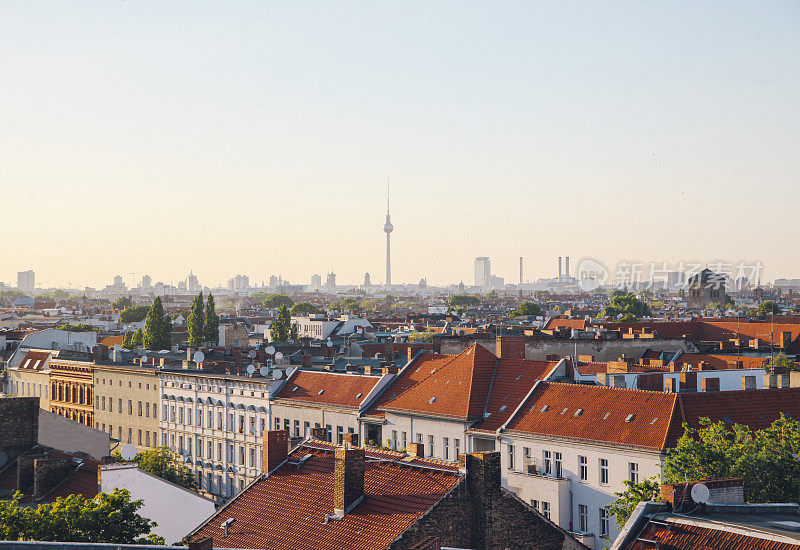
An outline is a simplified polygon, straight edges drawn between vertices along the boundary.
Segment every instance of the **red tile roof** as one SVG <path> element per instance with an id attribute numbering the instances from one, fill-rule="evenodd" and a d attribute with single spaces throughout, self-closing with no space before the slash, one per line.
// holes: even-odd
<path id="1" fill-rule="evenodd" d="M 563 328 L 585 330 L 591 324 L 584 319 L 551 318 L 545 324 L 542 328 L 546 330 L 553 330 Z"/>
<path id="2" fill-rule="evenodd" d="M 292 402 L 357 409 L 379 381 L 381 377 L 364 375 L 298 370 L 286 383 L 276 395 L 276 399 Z"/>
<path id="3" fill-rule="evenodd" d="M 726 529 L 724 524 L 715 524 L 709 523 L 703 526 L 674 521 L 669 521 L 669 526 L 662 523 L 649 523 L 638 538 L 656 541 L 661 544 L 656 547 L 665 550 L 714 550 L 725 549 L 748 550 L 797 550 L 800 546 L 800 542 L 790 542 L 785 538 L 753 530 L 749 534 L 744 534 L 739 530 L 735 532 Z M 624 550 L 651 550 L 656 546 L 652 543 L 647 543 L 636 540 L 626 546 Z"/>
<path id="4" fill-rule="evenodd" d="M 364 476 L 365 498 L 340 520 L 325 521 L 325 516 L 333 512 L 334 456 L 329 447 L 315 443 L 298 446 L 289 457 L 293 462 L 308 454 L 309 458 L 300 466 L 285 463 L 268 476 L 257 481 L 236 497 L 194 533 L 194 538 L 213 537 L 215 547 L 238 548 L 305 549 L 340 549 L 344 548 L 377 549 L 386 547 L 463 479 L 458 473 L 383 459 L 367 449 Z M 219 527 L 222 520 L 235 518 L 227 537 L 223 539 L 224 530 Z"/>
<path id="5" fill-rule="evenodd" d="M 673 410 L 678 394 L 575 384 L 540 382 L 537 387 L 507 427 L 506 431 L 619 444 L 663 450 L 673 421 Z M 630 414 L 634 416 L 626 421 Z"/>
<path id="6" fill-rule="evenodd" d="M 738 369 L 737 363 L 741 362 L 743 368 L 747 369 L 754 368 L 763 368 L 770 359 L 766 357 L 758 357 L 738 355 L 718 354 L 705 354 L 683 353 L 675 360 L 675 364 L 690 365 L 696 368 L 702 361 L 715 370 Z"/>

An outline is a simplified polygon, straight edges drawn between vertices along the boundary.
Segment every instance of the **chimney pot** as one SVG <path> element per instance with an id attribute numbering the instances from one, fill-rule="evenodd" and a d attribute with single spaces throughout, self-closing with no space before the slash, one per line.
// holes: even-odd
<path id="1" fill-rule="evenodd" d="M 269 430 L 264 433 L 262 445 L 262 469 L 264 473 L 268 473 L 272 471 L 282 463 L 287 460 L 288 452 L 288 433 L 284 430 Z"/>
<path id="2" fill-rule="evenodd" d="M 334 479 L 335 483 L 334 492 L 334 513 L 339 516 L 343 516 L 364 497 L 364 482 L 365 454 L 363 448 L 339 448 L 335 449 Z"/>
<path id="3" fill-rule="evenodd" d="M 406 451 L 409 456 L 420 458 L 424 458 L 424 443 L 412 443 L 414 442 L 407 444 Z"/>

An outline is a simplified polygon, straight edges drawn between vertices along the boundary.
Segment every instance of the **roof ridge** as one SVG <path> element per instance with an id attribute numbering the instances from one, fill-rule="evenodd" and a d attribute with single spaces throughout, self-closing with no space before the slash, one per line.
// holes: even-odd
<path id="1" fill-rule="evenodd" d="M 648 390 L 637 388 L 618 387 L 594 384 L 583 384 L 567 382 L 559 382 L 543 380 L 544 383 L 548 384 L 564 386 L 573 386 L 595 388 L 606 390 L 608 391 L 613 390 L 636 392 L 642 392 L 650 394 L 665 394 L 669 392 L 652 390 Z M 751 390 L 738 390 L 741 391 L 753 391 Z M 659 374 L 657 372 L 650 374 Z"/>

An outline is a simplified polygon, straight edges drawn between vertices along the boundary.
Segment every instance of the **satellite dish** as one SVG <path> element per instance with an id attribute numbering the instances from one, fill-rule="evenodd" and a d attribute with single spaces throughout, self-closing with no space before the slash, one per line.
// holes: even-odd
<path id="1" fill-rule="evenodd" d="M 120 453 L 124 460 L 129 461 L 135 459 L 137 452 L 136 447 L 132 444 L 129 443 L 122 446 Z"/>
<path id="2" fill-rule="evenodd" d="M 270 346 L 265 349 L 266 353 L 270 355 L 275 354 L 275 348 L 272 346 Z"/>
<path id="3" fill-rule="evenodd" d="M 0 467 L 4 466 L 6 463 L 8 459 L 8 457 L 6 453 L 4 451 L 0 450 Z"/>
<path id="4" fill-rule="evenodd" d="M 252 364 L 251 364 L 247 366 L 247 373 L 252 375 L 255 371 L 256 370 L 254 365 Z"/>
<path id="5" fill-rule="evenodd" d="M 248 355 L 250 359 L 255 359 L 257 355 L 255 350 L 251 350 Z"/>
<path id="6" fill-rule="evenodd" d="M 327 342 L 327 347 L 333 347 L 333 343 L 329 340 Z"/>
<path id="7" fill-rule="evenodd" d="M 331 337 L 329 337 L 331 336 L 327 337 L 327 341 L 331 342 L 329 341 L 331 341 Z"/>
<path id="8" fill-rule="evenodd" d="M 710 492 L 707 486 L 701 483 L 697 483 L 692 487 L 691 492 L 691 496 L 694 502 L 700 504 L 706 503 L 710 496 Z"/>
<path id="9" fill-rule="evenodd" d="M 143 355 L 141 358 L 142 363 L 146 363 L 148 361 L 148 357 L 147 355 Z"/>
<path id="10" fill-rule="evenodd" d="M 277 352 L 275 355 L 275 359 L 278 360 L 282 359 L 284 356 L 285 355 L 281 352 Z"/>
<path id="11" fill-rule="evenodd" d="M 116 352 L 120 352 L 123 349 L 121 345 L 120 344 L 116 344 L 114 347 L 114 349 Z"/>
<path id="12" fill-rule="evenodd" d="M 265 366 L 261 366 L 259 369 L 259 374 L 263 377 L 267 377 L 269 373 L 268 368 Z"/>
<path id="13" fill-rule="evenodd" d="M 201 363 L 205 360 L 205 355 L 202 351 L 198 351 L 194 354 L 193 358 L 196 363 Z"/>
<path id="14" fill-rule="evenodd" d="M 277 379 L 281 379 L 283 376 L 283 371 L 280 369 L 274 369 L 272 372 L 272 374 L 273 378 Z"/>
<path id="15" fill-rule="evenodd" d="M 375 359 L 379 359 L 380 355 L 379 353 L 376 353 L 374 357 Z"/>

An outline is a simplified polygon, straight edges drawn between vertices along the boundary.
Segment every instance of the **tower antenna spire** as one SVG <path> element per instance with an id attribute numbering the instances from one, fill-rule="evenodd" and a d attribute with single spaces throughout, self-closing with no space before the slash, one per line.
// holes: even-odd
<path id="1" fill-rule="evenodd" d="M 387 216 L 389 213 L 389 207 L 390 189 L 389 185 L 390 183 L 390 179 L 391 178 L 387 177 Z"/>

